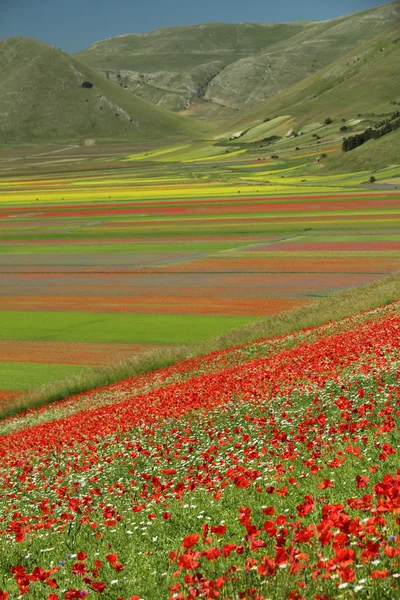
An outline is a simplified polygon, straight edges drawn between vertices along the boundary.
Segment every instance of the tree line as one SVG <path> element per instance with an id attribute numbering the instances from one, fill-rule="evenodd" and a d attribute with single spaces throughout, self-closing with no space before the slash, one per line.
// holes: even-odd
<path id="1" fill-rule="evenodd" d="M 343 141 L 342 150 L 346 152 L 350 151 L 360 146 L 371 139 L 378 139 L 399 128 L 400 128 L 400 111 L 397 111 L 389 118 L 376 124 L 374 128 L 370 127 L 363 132 L 355 135 L 346 137 Z"/>

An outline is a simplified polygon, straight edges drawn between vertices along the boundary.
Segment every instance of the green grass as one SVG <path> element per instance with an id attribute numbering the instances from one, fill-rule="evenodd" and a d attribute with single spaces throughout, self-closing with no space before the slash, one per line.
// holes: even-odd
<path id="1" fill-rule="evenodd" d="M 94 244 L 90 243 L 82 244 L 63 244 L 58 242 L 55 244 L 38 244 L 24 245 L 23 243 L 11 246 L 0 246 L 0 254 L 99 254 L 115 253 L 142 254 L 150 254 L 161 255 L 179 253 L 204 253 L 217 252 L 237 248 L 241 246 L 240 242 L 198 242 L 193 239 L 193 242 L 147 243 L 144 241 L 136 244 L 130 243 L 124 243 Z M 243 245 L 249 245 L 244 242 Z"/>
<path id="2" fill-rule="evenodd" d="M 187 344 L 207 341 L 208 339 L 229 331 L 233 328 L 255 321 L 253 317 L 239 317 L 204 315 L 133 314 L 60 311 L 0 311 L 0 339 L 93 342 L 122 342 L 152 344 Z"/>
<path id="3" fill-rule="evenodd" d="M 290 121 L 290 117 L 286 116 L 282 116 L 256 126 L 251 128 L 247 133 L 240 137 L 240 143 L 250 143 L 255 142 L 274 135 L 279 136 L 281 128 L 285 134 L 287 130 L 287 122 Z"/>
<path id="4" fill-rule="evenodd" d="M 49 384 L 60 379 L 81 373 L 92 367 L 86 367 L 74 365 L 54 364 L 29 363 L 11 362 L 2 362 L 0 366 L 0 390 L 25 391 L 32 389 L 45 384 Z"/>

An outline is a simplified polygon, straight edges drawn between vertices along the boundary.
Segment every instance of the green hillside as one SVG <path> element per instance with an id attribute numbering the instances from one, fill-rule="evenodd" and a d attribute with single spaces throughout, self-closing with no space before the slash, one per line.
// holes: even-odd
<path id="1" fill-rule="evenodd" d="M 36 40 L 17 37 L 0 42 L 0 77 L 2 84 L 0 90 L 0 141 L 14 141 L 75 140 L 94 138 L 158 139 L 200 135 L 205 130 L 205 125 L 158 108 L 131 93 L 59 50 Z"/>
<path id="2" fill-rule="evenodd" d="M 375 36 L 392 27 L 400 17 L 400 3 L 394 2 L 352 15 L 323 22 L 301 22 L 275 25 L 246 23 L 237 25 L 214 23 L 183 27 L 171 27 L 146 33 L 120 36 L 97 43 L 76 55 L 83 62 L 97 69 L 120 85 L 157 104 L 174 110 L 189 109 L 188 114 L 195 117 L 220 119 L 231 118 L 236 111 L 252 107 L 321 69 Z"/>
<path id="3" fill-rule="evenodd" d="M 289 129 L 294 127 L 298 129 L 308 125 L 312 122 L 323 122 L 325 118 L 355 118 L 358 114 L 387 113 L 395 110 L 390 102 L 400 100 L 400 89 L 398 83 L 398 73 L 400 61 L 400 27 L 396 25 L 386 32 L 376 37 L 323 69 L 252 109 L 243 113 L 227 125 L 227 129 L 244 128 L 261 123 L 264 119 L 284 115 L 294 118 L 290 123 Z"/>
<path id="4" fill-rule="evenodd" d="M 212 100 L 224 103 L 232 107 L 243 109 L 252 107 L 322 69 L 372 38 L 392 27 L 400 17 L 400 3 L 386 5 L 330 21 L 310 24 L 305 30 L 288 40 L 274 45 L 267 52 L 263 51 L 256 55 L 240 61 L 230 66 L 210 83 L 206 97 Z"/>
<path id="5" fill-rule="evenodd" d="M 282 157 L 292 155 L 295 150 L 298 157 L 309 157 L 309 161 L 313 162 L 318 153 L 325 154 L 324 160 L 313 168 L 319 172 L 346 172 L 379 169 L 399 162 L 399 132 L 395 131 L 377 140 L 373 140 L 350 152 L 343 153 L 341 148 L 344 137 L 358 134 L 388 118 L 400 109 L 400 89 L 398 85 L 398 70 L 400 62 L 400 27 L 396 25 L 320 71 L 226 123 L 216 132 L 215 137 L 219 142 L 224 140 L 234 147 L 261 148 L 272 154 L 278 154 Z"/>
<path id="6" fill-rule="evenodd" d="M 398 130 L 378 140 L 371 140 L 353 151 L 345 153 L 341 152 L 334 155 L 324 164 L 325 172 L 332 172 L 341 173 L 354 172 L 366 170 L 372 173 L 376 170 L 383 169 L 391 165 L 400 165 L 400 130 Z M 391 179 L 389 183 L 400 185 L 400 177 L 395 180 Z M 378 178 L 378 183 L 384 178 L 381 172 Z"/>

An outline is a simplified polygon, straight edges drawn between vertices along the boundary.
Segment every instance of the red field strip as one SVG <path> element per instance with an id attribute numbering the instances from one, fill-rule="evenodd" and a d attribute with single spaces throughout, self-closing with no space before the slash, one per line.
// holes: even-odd
<path id="1" fill-rule="evenodd" d="M 146 215 L 165 216 L 182 215 L 199 216 L 203 215 L 207 216 L 263 213 L 267 215 L 279 213 L 284 215 L 285 211 L 303 213 L 316 211 L 327 212 L 336 212 L 341 216 L 348 211 L 361 211 L 365 214 L 374 209 L 391 210 L 398 208 L 398 198 L 390 202 L 382 200 L 370 202 L 364 201 L 360 207 L 360 203 L 338 203 L 326 205 L 317 205 L 313 203 L 286 204 L 282 203 L 276 205 L 266 204 L 237 205 L 228 203 L 224 206 L 193 206 L 189 204 L 178 208 L 168 207 L 164 208 L 160 207 L 154 208 L 143 206 L 132 208 L 117 209 L 113 207 L 95 208 L 88 210 L 67 209 L 54 211 L 42 210 L 38 211 L 41 219 L 52 219 L 66 216 L 70 218 L 77 217 L 85 218 L 115 216 L 129 216 L 142 215 L 145 210 Z M 18 215 L 11 213 L 7 215 L 0 215 L 4 217 L 13 217 Z M 373 218 L 377 215 L 369 215 Z"/>
<path id="2" fill-rule="evenodd" d="M 253 251 L 266 251 L 270 250 L 279 251 L 304 252 L 318 252 L 322 251 L 326 252 L 335 251 L 342 251 L 346 252 L 357 251 L 396 251 L 400 250 L 400 240 L 398 241 L 388 241 L 366 242 L 359 241 L 349 242 L 279 242 L 271 246 L 269 246 L 254 248 Z"/>
<path id="3" fill-rule="evenodd" d="M 190 271 L 197 272 L 223 273 L 232 272 L 264 272 L 289 273 L 389 273 L 400 269 L 400 258 L 362 257 L 297 257 L 294 253 L 293 257 L 254 257 L 249 252 L 249 256 L 234 258 L 226 256 L 195 259 L 189 263 L 170 265 L 164 269 L 170 272 L 186 272 Z M 149 267 L 144 267 L 143 271 L 153 270 Z M 270 250 L 275 249 L 275 244 Z"/>
<path id="4" fill-rule="evenodd" d="M 308 304 L 312 301 L 304 298 L 294 298 L 228 297 L 216 296 L 212 297 L 195 295 L 185 296 L 178 293 L 174 295 L 165 295 L 161 294 L 147 295 L 141 295 L 137 297 L 111 296 L 89 296 L 85 295 L 71 296 L 60 296 L 48 295 L 40 296 L 26 295 L 19 297 L 12 296 L 0 298 L 0 310 L 64 311 L 78 311 L 123 313 L 178 314 L 199 314 L 239 316 L 264 316 L 278 314 L 283 311 Z M 1 358 L 1 344 L 0 347 L 0 360 L 6 360 Z M 81 364 L 89 364 L 85 362 Z"/>
<path id="5" fill-rule="evenodd" d="M 282 230 L 286 230 L 289 218 L 291 223 L 308 224 L 313 225 L 323 222 L 328 224 L 341 221 L 346 222 L 358 222 L 362 221 L 375 223 L 378 220 L 376 215 L 367 213 L 358 215 L 344 214 L 319 215 L 310 217 L 309 215 L 293 216 L 288 217 L 283 210 L 278 216 L 273 216 L 266 214 L 259 216 L 244 216 L 241 218 L 230 216 L 209 217 L 208 215 L 200 219 L 190 215 L 177 221 L 173 219 L 157 218 L 134 221 L 127 221 L 125 224 L 108 222 L 100 224 L 110 230 L 114 228 L 127 227 L 135 228 L 137 230 L 157 227 L 157 229 L 164 228 L 175 230 L 185 226 L 196 227 L 196 233 L 200 231 L 202 227 L 212 227 L 224 225 L 234 227 L 238 229 L 245 225 L 254 225 L 259 226 L 263 224 L 283 224 Z M 398 215 L 379 215 L 379 222 L 392 224 L 400 222 L 400 211 Z"/>
<path id="6" fill-rule="evenodd" d="M 257 202 L 265 201 L 269 207 L 273 201 L 281 202 L 287 200 L 292 201 L 296 198 L 302 201 L 309 200 L 337 200 L 341 198 L 372 198 L 380 203 L 393 198 L 397 200 L 400 196 L 398 191 L 385 190 L 381 192 L 357 193 L 351 193 L 345 192 L 336 194 L 322 195 L 318 194 L 314 195 L 304 195 L 300 194 L 265 196 L 241 196 L 239 200 L 238 197 L 226 197 L 215 199 L 187 198 L 176 200 L 163 200 L 161 201 L 149 200 L 148 205 L 142 201 L 140 205 L 141 209 L 154 206 L 177 206 L 197 204 L 202 205 L 215 205 L 217 202 L 220 206 L 224 204 L 231 206 L 244 203 Z M 33 213 L 53 210 L 56 215 L 66 212 L 71 215 L 70 211 L 77 210 L 77 204 L 64 204 L 60 205 L 55 202 L 54 205 L 33 205 L 29 204 L 22 206 L 9 208 L 11 207 L 0 207 L 0 218 L 10 216 L 16 215 L 20 213 Z M 126 209 L 131 206 L 135 209 L 138 207 L 138 202 L 128 201 L 122 202 L 100 202 L 92 203 L 88 202 L 79 204 L 79 212 L 81 211 L 86 215 L 90 215 L 92 210 L 97 210 L 100 205 L 101 209 L 110 209 L 121 208 Z M 16 190 L 15 195 L 21 192 Z"/>
<path id="7" fill-rule="evenodd" d="M 314 202 L 291 202 L 289 207 L 281 202 L 276 204 L 270 203 L 247 203 L 235 204 L 227 203 L 215 205 L 204 205 L 191 203 L 165 207 L 161 204 L 154 206 L 136 206 L 120 208 L 110 207 L 93 208 L 89 210 L 73 209 L 68 209 L 68 217 L 94 217 L 111 215 L 141 215 L 145 209 L 146 214 L 163 215 L 200 215 L 239 214 L 264 213 L 281 213 L 287 208 L 290 212 L 329 211 L 334 211 L 338 212 L 375 209 L 379 206 L 379 210 L 398 209 L 398 198 L 391 198 L 378 201 L 374 200 L 369 200 L 346 202 L 342 201 L 318 204 Z M 41 218 L 53 218 L 60 215 L 60 211 L 44 210 L 41 211 Z"/>
<path id="8" fill-rule="evenodd" d="M 245 302 L 248 309 L 258 311 L 259 302 L 268 302 L 272 299 L 293 298 L 360 285 L 375 281 L 380 277 L 380 273 L 344 272 L 285 273 L 279 272 L 246 272 L 202 273 L 195 270 L 191 271 L 188 263 L 189 271 L 185 273 L 164 271 L 144 272 L 59 273 L 3 274 L 2 278 L 7 289 L 0 300 L 0 306 L 5 310 L 14 310 L 22 306 L 29 310 L 48 306 L 46 297 L 52 296 L 51 310 L 65 310 L 63 302 L 79 303 L 77 310 L 87 307 L 87 311 L 95 311 L 100 304 L 109 311 L 118 311 L 118 305 L 126 307 L 127 312 L 160 312 L 167 314 L 182 311 L 186 314 L 199 314 L 210 309 L 217 314 L 231 314 L 230 310 L 244 310 L 237 303 Z M 264 304 L 260 310 L 268 310 L 268 305 Z M 76 296 L 77 300 L 67 300 Z"/>
<path id="9" fill-rule="evenodd" d="M 14 340 L 0 340 L 0 362 L 16 362 L 50 364 L 72 364 L 90 366 L 99 366 L 127 359 L 140 352 L 147 350 L 152 346 L 147 345 L 116 343 L 90 343 L 68 342 L 57 342 Z M 4 393 L 0 391 L 0 399 Z M 8 393 L 12 395 L 13 391 Z"/>

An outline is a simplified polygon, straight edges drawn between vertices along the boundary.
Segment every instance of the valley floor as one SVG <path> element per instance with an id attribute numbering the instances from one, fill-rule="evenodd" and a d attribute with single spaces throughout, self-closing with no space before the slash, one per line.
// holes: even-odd
<path id="1" fill-rule="evenodd" d="M 284 142 L 279 159 L 271 159 L 269 147 L 240 146 L 239 150 L 218 142 L 140 148 L 113 144 L 83 148 L 72 146 L 61 147 L 15 148 L 0 153 L 0 264 L 1 280 L 0 313 L 0 387 L 3 404 L 12 392 L 21 392 L 111 362 L 152 347 L 202 342 L 258 319 L 310 303 L 339 290 L 372 282 L 400 268 L 400 229 L 399 190 L 361 186 L 369 174 L 362 172 L 339 175 L 320 175 L 315 161 L 321 150 L 332 151 L 330 136 L 322 145 L 293 152 L 293 141 Z M 398 174 L 398 166 L 376 175 L 386 181 Z"/>

